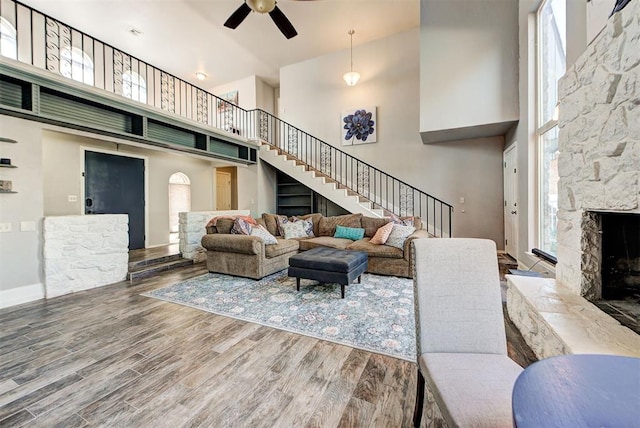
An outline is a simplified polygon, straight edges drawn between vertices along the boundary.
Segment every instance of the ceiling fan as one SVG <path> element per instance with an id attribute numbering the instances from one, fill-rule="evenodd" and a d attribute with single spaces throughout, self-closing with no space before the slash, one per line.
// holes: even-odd
<path id="1" fill-rule="evenodd" d="M 281 10 L 280 10 L 276 4 L 276 0 L 246 0 L 239 8 L 234 11 L 224 24 L 224 26 L 233 29 L 237 28 L 239 24 L 241 24 L 251 11 L 257 12 L 263 14 L 268 13 L 276 25 L 285 37 L 289 39 L 296 36 L 297 32 L 291 23 Z"/>

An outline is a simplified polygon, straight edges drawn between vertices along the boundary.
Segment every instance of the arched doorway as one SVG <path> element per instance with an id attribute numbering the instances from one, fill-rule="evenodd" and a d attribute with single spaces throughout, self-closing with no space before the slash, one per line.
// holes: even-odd
<path id="1" fill-rule="evenodd" d="M 169 229 L 170 243 L 177 243 L 179 239 L 178 235 L 179 227 L 179 212 L 187 212 L 191 210 L 191 194 L 190 181 L 187 175 L 181 172 L 176 172 L 170 176 L 168 188 L 169 204 Z"/>

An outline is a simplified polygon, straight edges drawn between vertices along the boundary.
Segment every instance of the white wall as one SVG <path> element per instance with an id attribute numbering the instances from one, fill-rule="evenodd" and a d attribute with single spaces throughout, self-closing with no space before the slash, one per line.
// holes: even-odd
<path id="1" fill-rule="evenodd" d="M 9 223 L 13 231 L 0 234 L 0 307 L 8 306 L 7 302 L 15 304 L 33 299 L 26 295 L 35 291 L 35 298 L 42 297 L 42 258 L 41 249 L 43 208 L 42 137 L 42 129 L 39 124 L 16 118 L 0 115 L 0 136 L 17 140 L 18 144 L 0 143 L 0 157 L 10 158 L 17 169 L 0 168 L 0 179 L 11 180 L 16 194 L 0 194 L 0 223 Z M 35 222 L 35 231 L 20 232 L 20 222 Z"/>
<path id="2" fill-rule="evenodd" d="M 147 246 L 155 246 L 169 243 L 169 212 L 168 189 L 169 177 L 176 172 L 181 172 L 187 175 L 191 182 L 191 211 L 205 211 L 213 209 L 214 191 L 212 175 L 213 167 L 210 161 L 177 154 L 125 145 L 93 138 L 59 132 L 43 131 L 43 139 L 44 215 L 49 216 L 83 214 L 84 210 L 82 188 L 83 147 L 107 150 L 116 154 L 143 156 L 148 158 L 147 185 L 148 193 L 147 197 L 148 225 Z M 68 195 L 78 195 L 78 202 L 68 202 Z"/>
<path id="3" fill-rule="evenodd" d="M 211 92 L 218 96 L 221 96 L 229 92 L 238 91 L 238 106 L 244 109 L 249 110 L 256 108 L 256 76 L 250 76 L 243 79 L 217 86 Z"/>
<path id="4" fill-rule="evenodd" d="M 421 70 L 420 91 L 420 132 L 427 132 L 515 121 L 518 119 L 518 79 L 517 2 L 509 0 L 421 0 L 420 66 Z"/>
<path id="5" fill-rule="evenodd" d="M 420 80 L 420 32 L 418 28 L 354 48 L 354 69 L 362 75 L 361 81 L 355 87 L 346 87 L 341 75 L 349 68 L 349 50 L 344 50 L 281 68 L 280 100 L 282 119 L 366 162 L 420 189 L 454 205 L 453 235 L 459 236 L 485 237 L 496 241 L 498 247 L 503 248 L 502 177 L 502 150 L 504 142 L 502 137 L 442 144 L 424 145 L 419 134 L 420 114 L 419 84 Z M 377 106 L 377 143 L 352 146 L 341 146 L 341 126 L 340 115 L 343 110 L 359 106 Z M 465 204 L 458 203 L 461 197 L 465 198 Z"/>

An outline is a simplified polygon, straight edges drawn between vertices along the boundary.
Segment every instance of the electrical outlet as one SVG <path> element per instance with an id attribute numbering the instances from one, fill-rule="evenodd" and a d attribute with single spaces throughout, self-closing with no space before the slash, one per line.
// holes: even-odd
<path id="1" fill-rule="evenodd" d="M 464 197 L 460 197 L 459 200 L 460 203 L 463 204 L 465 203 L 465 199 Z"/>
<path id="2" fill-rule="evenodd" d="M 77 202 L 78 199 L 77 195 L 68 195 L 68 202 Z"/>
<path id="3" fill-rule="evenodd" d="M 0 233 L 7 232 L 11 232 L 12 230 L 12 224 L 10 223 L 0 223 Z"/>

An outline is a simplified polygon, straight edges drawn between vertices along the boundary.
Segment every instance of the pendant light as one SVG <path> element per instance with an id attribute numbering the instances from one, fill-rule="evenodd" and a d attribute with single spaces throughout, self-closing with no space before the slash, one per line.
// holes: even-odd
<path id="1" fill-rule="evenodd" d="M 360 74 L 353 71 L 353 35 L 355 32 L 353 29 L 348 32 L 351 38 L 351 46 L 350 50 L 351 56 L 350 71 L 344 74 L 343 78 L 348 86 L 352 86 L 356 85 L 360 78 Z"/>

